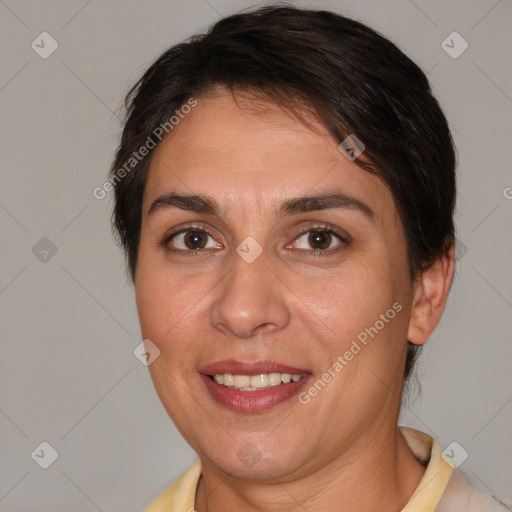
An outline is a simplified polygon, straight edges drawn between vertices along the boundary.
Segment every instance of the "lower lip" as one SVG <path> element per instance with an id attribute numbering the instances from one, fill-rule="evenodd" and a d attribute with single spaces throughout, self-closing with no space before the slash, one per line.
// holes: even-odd
<path id="1" fill-rule="evenodd" d="M 201 377 L 213 399 L 220 404 L 235 411 L 244 412 L 258 412 L 270 409 L 288 400 L 298 393 L 308 379 L 309 375 L 305 376 L 297 382 L 293 381 L 264 389 L 256 391 L 243 391 L 218 384 L 207 375 L 200 374 Z"/>

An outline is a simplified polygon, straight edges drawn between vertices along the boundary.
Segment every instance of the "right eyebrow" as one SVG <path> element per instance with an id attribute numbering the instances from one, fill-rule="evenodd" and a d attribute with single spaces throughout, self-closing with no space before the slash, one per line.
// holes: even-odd
<path id="1" fill-rule="evenodd" d="M 148 210 L 147 215 L 149 217 L 153 216 L 156 212 L 170 208 L 177 208 L 189 211 L 208 214 L 220 217 L 220 209 L 217 203 L 211 198 L 201 195 L 190 195 L 171 192 L 171 193 L 159 196 L 156 200 L 154 200 Z"/>

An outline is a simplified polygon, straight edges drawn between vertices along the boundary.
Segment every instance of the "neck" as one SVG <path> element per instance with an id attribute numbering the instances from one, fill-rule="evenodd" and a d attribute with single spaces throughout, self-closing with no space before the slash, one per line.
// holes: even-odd
<path id="1" fill-rule="evenodd" d="M 216 512 L 239 509 L 249 512 L 305 512 L 331 512 L 335 508 L 339 510 L 383 512 L 401 510 L 410 499 L 424 474 L 425 468 L 414 456 L 400 431 L 393 425 L 386 429 L 381 426 L 367 431 L 350 450 L 317 471 L 295 480 L 283 482 L 276 479 L 272 482 L 261 483 L 233 478 L 210 465 L 203 463 L 203 469 L 196 493 L 195 509 L 199 512 Z"/>

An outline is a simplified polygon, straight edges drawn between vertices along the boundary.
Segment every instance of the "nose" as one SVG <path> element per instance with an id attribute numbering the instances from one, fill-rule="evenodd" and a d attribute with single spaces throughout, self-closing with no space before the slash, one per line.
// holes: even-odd
<path id="1" fill-rule="evenodd" d="M 267 333 L 284 328 L 290 322 L 290 314 L 286 299 L 286 288 L 269 267 L 264 253 L 251 263 L 247 263 L 236 252 L 233 256 L 233 265 L 227 275 L 219 284 L 217 290 L 218 294 L 211 305 L 210 320 L 214 327 L 226 333 L 239 338 L 250 338 L 259 334 Z"/>

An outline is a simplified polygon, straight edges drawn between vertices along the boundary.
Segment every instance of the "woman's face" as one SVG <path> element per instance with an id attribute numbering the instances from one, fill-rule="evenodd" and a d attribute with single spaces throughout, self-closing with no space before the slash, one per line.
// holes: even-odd
<path id="1" fill-rule="evenodd" d="M 318 123 L 317 134 L 273 104 L 258 105 L 238 95 L 239 106 L 228 93 L 202 99 L 154 151 L 143 199 L 143 214 L 136 280 L 136 299 L 143 337 L 156 345 L 161 353 L 149 367 L 157 393 L 176 426 L 205 463 L 242 478 L 291 477 L 323 467 L 385 429 L 396 428 L 412 296 L 403 227 L 389 190 L 378 177 L 360 168 L 341 153 L 336 143 Z M 303 199 L 338 193 L 330 199 Z M 291 375 L 303 375 L 300 380 L 287 382 Z"/>

